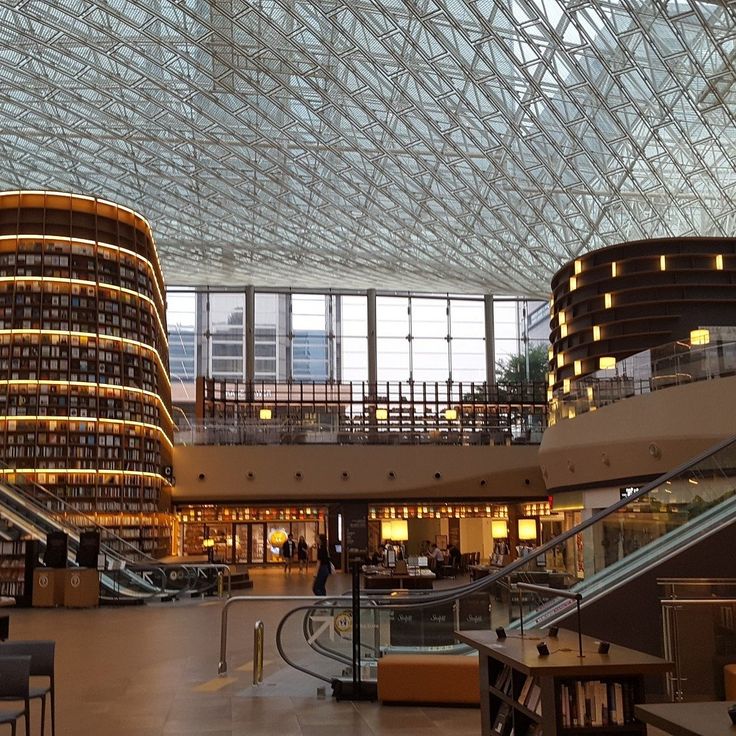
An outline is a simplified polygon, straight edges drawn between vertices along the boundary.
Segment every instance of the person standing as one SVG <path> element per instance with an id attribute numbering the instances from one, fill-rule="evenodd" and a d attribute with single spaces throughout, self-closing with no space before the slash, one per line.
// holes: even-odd
<path id="1" fill-rule="evenodd" d="M 282 548 L 282 556 L 284 560 L 284 573 L 291 572 L 293 559 L 295 558 L 297 549 L 296 544 L 293 539 L 293 535 L 289 532 L 287 539 Z"/>
<path id="2" fill-rule="evenodd" d="M 299 572 L 301 573 L 303 568 L 308 571 L 309 567 L 308 556 L 308 551 L 309 547 L 303 535 L 299 537 L 297 545 L 297 553 L 299 568 Z"/>
<path id="3" fill-rule="evenodd" d="M 312 589 L 315 596 L 323 596 L 327 595 L 326 588 L 327 577 L 332 573 L 332 564 L 329 555 L 326 536 L 325 534 L 319 534 L 318 538 L 317 555 L 318 566 Z"/>

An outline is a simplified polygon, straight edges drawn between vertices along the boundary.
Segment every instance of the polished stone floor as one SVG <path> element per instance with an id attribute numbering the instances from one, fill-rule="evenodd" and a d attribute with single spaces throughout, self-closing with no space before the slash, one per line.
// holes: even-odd
<path id="1" fill-rule="evenodd" d="M 203 599 L 129 607 L 74 610 L 66 609 L 11 609 L 11 639 L 49 638 L 57 641 L 57 736 L 149 736 L 205 734 L 209 736 L 266 736 L 364 736 L 421 734 L 425 736 L 475 736 L 480 733 L 480 711 L 474 708 L 400 707 L 366 703 L 336 702 L 325 683 L 285 665 L 275 648 L 275 629 L 283 614 L 298 604 L 294 602 L 246 602 L 233 605 L 228 623 L 227 675 L 217 677 L 223 600 Z M 271 569 L 251 571 L 255 582 L 251 595 L 309 595 L 312 575 Z M 256 619 L 265 621 L 264 683 L 252 686 L 253 629 Z M 314 654 L 305 646 L 297 618 L 285 633 L 286 649 L 303 664 Z M 328 581 L 331 595 L 349 589 L 348 577 L 336 574 Z M 33 735 L 38 733 L 38 705 L 33 706 Z"/>

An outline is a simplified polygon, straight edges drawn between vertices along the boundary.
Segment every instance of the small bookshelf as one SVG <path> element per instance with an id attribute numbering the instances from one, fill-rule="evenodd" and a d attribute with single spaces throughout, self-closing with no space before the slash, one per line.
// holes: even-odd
<path id="1" fill-rule="evenodd" d="M 456 631 L 457 638 L 479 649 L 482 733 L 494 736 L 574 736 L 582 734 L 646 734 L 646 726 L 635 717 L 634 704 L 645 702 L 644 679 L 645 675 L 662 674 L 672 669 L 672 665 L 664 660 L 636 651 L 612 645 L 608 654 L 598 653 L 598 641 L 583 636 L 583 658 L 579 656 L 577 633 L 561 630 L 554 639 L 539 631 L 525 632 L 524 637 L 511 631 L 506 639 L 498 640 L 494 631 Z M 546 642 L 550 655 L 540 656 L 536 645 Z"/>

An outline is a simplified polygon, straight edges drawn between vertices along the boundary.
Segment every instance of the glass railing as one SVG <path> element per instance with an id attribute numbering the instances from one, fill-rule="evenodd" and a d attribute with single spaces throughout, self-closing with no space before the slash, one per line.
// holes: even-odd
<path id="1" fill-rule="evenodd" d="M 174 440 L 179 444 L 279 444 L 302 443 L 365 444 L 501 444 L 523 442 L 538 443 L 546 423 L 547 401 L 545 384 L 540 382 L 495 384 L 450 382 L 436 383 L 415 382 L 277 383 L 204 380 L 203 385 L 204 420 L 199 424 L 180 427 Z"/>
<path id="2" fill-rule="evenodd" d="M 674 663 L 674 671 L 667 674 L 667 689 L 671 700 L 688 702 L 722 700 L 726 699 L 724 667 L 736 664 L 736 579 L 680 578 L 676 579 L 659 579 L 663 627 L 664 657 Z"/>
<path id="3" fill-rule="evenodd" d="M 583 607 L 648 569 L 670 553 L 702 539 L 736 520 L 736 438 L 729 439 L 663 476 L 536 549 L 520 549 L 522 556 L 502 569 L 469 584 L 436 591 L 396 591 L 388 596 L 361 592 L 361 667 L 369 674 L 379 655 L 391 651 L 463 652 L 454 635 L 455 630 L 518 626 L 521 616 L 525 627 L 534 628 L 550 625 L 572 612 L 577 602 L 568 593 L 581 594 Z M 349 598 L 301 608 L 286 615 L 278 629 L 292 639 L 300 632 L 310 651 L 332 661 L 326 666 L 331 672 L 346 667 L 346 642 L 350 641 Z M 544 594 L 519 588 L 517 583 L 530 583 L 550 587 Z M 337 635 L 343 627 L 345 642 Z M 555 588 L 565 593 L 554 596 Z"/>
<path id="4" fill-rule="evenodd" d="M 577 379 L 571 379 L 567 390 L 556 390 L 549 406 L 549 421 L 550 425 L 628 398 L 675 386 L 736 375 L 736 343 L 731 339 L 716 339 L 716 328 L 711 328 L 714 338 L 707 344 L 692 344 L 687 341 L 678 341 L 647 350 L 617 363 L 616 367 Z"/>

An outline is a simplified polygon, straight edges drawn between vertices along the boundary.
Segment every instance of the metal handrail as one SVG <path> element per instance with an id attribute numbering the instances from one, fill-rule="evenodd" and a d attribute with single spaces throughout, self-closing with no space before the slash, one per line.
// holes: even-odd
<path id="1" fill-rule="evenodd" d="M 29 484 L 50 498 L 53 502 L 61 505 L 71 513 L 84 517 L 94 527 L 124 546 L 131 549 L 135 555 L 156 563 L 156 559 L 144 552 L 128 541 L 102 525 L 84 511 L 78 509 L 56 494 L 34 480 L 29 479 Z M 37 507 L 45 514 L 49 515 L 49 510 L 32 495 L 16 484 L 3 479 L 0 484 L 7 486 Z M 65 520 L 64 523 L 78 534 L 81 530 L 78 526 Z M 123 557 L 110 548 L 110 556 Z M 0 459 L 0 466 L 7 468 L 12 468 L 5 462 Z M 61 520 L 55 519 L 56 523 L 61 524 Z"/>
<path id="2" fill-rule="evenodd" d="M 343 598 L 343 596 L 334 596 L 326 600 L 324 596 L 236 596 L 229 599 L 225 604 L 221 613 L 220 656 L 218 667 L 218 674 L 222 675 L 227 672 L 227 663 L 226 659 L 227 651 L 228 629 L 228 616 L 230 607 L 244 602 L 283 601 L 319 601 L 326 605 L 328 600 L 336 598 Z"/>

